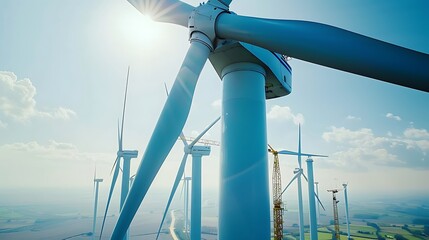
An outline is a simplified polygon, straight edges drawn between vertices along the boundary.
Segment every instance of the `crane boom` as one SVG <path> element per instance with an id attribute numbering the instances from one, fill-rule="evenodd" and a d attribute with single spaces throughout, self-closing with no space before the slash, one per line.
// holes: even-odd
<path id="1" fill-rule="evenodd" d="M 284 211 L 282 200 L 281 176 L 279 163 L 278 152 L 274 150 L 270 145 L 269 151 L 273 154 L 274 158 L 273 171 L 272 177 L 273 197 L 273 213 L 274 235 L 274 240 L 283 240 L 283 209 Z"/>
<path id="2" fill-rule="evenodd" d="M 340 240 L 340 231 L 339 222 L 338 211 L 338 207 L 337 205 L 339 201 L 336 197 L 336 192 L 337 194 L 339 190 L 337 189 L 333 189 L 331 190 L 327 190 L 328 192 L 332 192 L 333 196 L 333 204 L 334 220 L 335 238 L 333 239 Z"/>

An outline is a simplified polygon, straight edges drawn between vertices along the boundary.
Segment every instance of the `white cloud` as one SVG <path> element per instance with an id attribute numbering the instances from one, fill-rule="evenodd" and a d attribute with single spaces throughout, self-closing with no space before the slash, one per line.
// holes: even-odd
<path id="1" fill-rule="evenodd" d="M 331 155 L 330 163 L 336 166 L 340 166 L 353 169 L 366 169 L 372 165 L 387 165 L 392 164 L 396 166 L 404 166 L 406 163 L 409 167 L 414 164 L 418 165 L 422 163 L 416 163 L 411 160 L 406 162 L 401 160 L 400 157 L 392 153 L 394 148 L 403 147 L 410 150 L 414 149 L 421 152 L 423 156 L 426 156 L 429 149 L 429 135 L 425 129 L 405 129 L 403 137 L 394 137 L 390 131 L 386 137 L 375 136 L 372 130 L 367 128 L 363 128 L 354 131 L 343 127 L 338 128 L 333 126 L 330 131 L 323 133 L 322 137 L 326 142 L 335 143 L 340 150 Z"/>
<path id="2" fill-rule="evenodd" d="M 15 187 L 56 187 L 60 185 L 80 187 L 91 186 L 95 162 L 99 163 L 97 172 L 99 176 L 108 176 L 116 153 L 86 152 L 69 143 L 59 142 L 52 140 L 48 142 L 39 142 L 35 141 L 25 142 L 19 142 L 8 144 L 0 145 L 0 176 L 2 176 L 2 181 L 0 181 L 0 187 L 12 186 Z"/>
<path id="3" fill-rule="evenodd" d="M 390 142 L 389 138 L 375 136 L 371 129 L 367 128 L 363 128 L 355 131 L 342 127 L 338 128 L 334 126 L 331 127 L 331 131 L 323 133 L 322 138 L 327 142 L 334 143 L 342 147 L 342 151 L 338 151 L 331 155 L 329 160 L 334 166 L 348 168 L 351 170 L 359 170 L 366 169 L 372 165 L 377 165 L 398 164 L 402 165 L 404 163 L 395 155 L 390 153 L 384 146 Z"/>
<path id="4" fill-rule="evenodd" d="M 354 116 L 350 115 L 349 115 L 345 118 L 348 120 L 361 120 L 361 118 L 359 117 Z"/>
<path id="5" fill-rule="evenodd" d="M 112 157 L 106 154 L 94 153 L 85 153 L 78 150 L 76 146 L 70 143 L 66 143 L 58 142 L 54 140 L 50 140 L 47 144 L 41 144 L 36 141 L 25 142 L 27 143 L 20 142 L 9 144 L 5 144 L 0 146 L 0 155 L 4 156 L 9 155 L 14 155 L 18 154 L 26 156 L 31 156 L 31 158 L 35 159 L 52 160 L 56 161 L 61 160 L 84 161 L 94 161 L 98 160 L 103 161 Z"/>
<path id="6" fill-rule="evenodd" d="M 285 106 L 282 107 L 278 105 L 274 105 L 267 114 L 267 118 L 269 119 L 278 120 L 282 120 L 291 121 L 295 124 L 298 125 L 299 123 L 303 124 L 304 122 L 304 116 L 300 113 L 294 114 L 290 108 L 291 107 Z"/>
<path id="7" fill-rule="evenodd" d="M 417 129 L 413 127 L 409 128 L 407 128 L 403 133 L 406 138 L 411 138 L 418 139 L 425 138 L 429 138 L 429 132 L 425 129 Z"/>
<path id="8" fill-rule="evenodd" d="M 11 72 L 0 71 L 0 112 L 7 116 L 19 121 L 27 121 L 32 118 L 36 117 L 43 118 L 58 119 L 67 120 L 77 115 L 73 110 L 61 107 L 48 111 L 42 111 L 37 108 L 35 99 L 34 98 L 36 94 L 36 89 L 30 80 L 31 79 L 26 78 L 18 80 L 17 76 Z"/>
<path id="9" fill-rule="evenodd" d="M 388 139 L 381 137 L 375 137 L 371 129 L 365 128 L 360 129 L 356 131 L 349 130 L 343 127 L 338 128 L 332 125 L 330 132 L 323 133 L 322 138 L 328 142 L 345 143 L 352 146 L 358 146 L 373 147 L 386 142 Z"/>
<path id="10" fill-rule="evenodd" d="M 387 118 L 392 119 L 399 121 L 401 121 L 402 120 L 400 116 L 395 115 L 391 113 L 387 113 L 386 116 Z"/>

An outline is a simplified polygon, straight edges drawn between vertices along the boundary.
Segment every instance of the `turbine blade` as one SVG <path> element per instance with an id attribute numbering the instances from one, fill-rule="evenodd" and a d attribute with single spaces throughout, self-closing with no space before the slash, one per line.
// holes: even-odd
<path id="1" fill-rule="evenodd" d="M 128 86 L 129 78 L 130 66 L 128 66 L 127 76 L 126 81 L 126 86 L 125 90 L 124 99 L 122 115 L 121 129 L 120 142 L 120 148 L 122 151 L 123 143 L 123 139 L 124 121 L 126 105 L 127 96 Z"/>
<path id="2" fill-rule="evenodd" d="M 104 213 L 102 225 L 100 233 L 100 237 L 99 239 L 101 240 L 102 235 L 104 228 L 106 218 L 108 210 L 113 192 L 115 185 L 119 172 L 119 166 L 118 162 L 120 158 L 119 155 L 115 161 L 115 170 L 113 175 L 111 184 L 109 192 L 108 199 L 106 205 L 105 213 Z"/>
<path id="3" fill-rule="evenodd" d="M 186 148 L 188 145 L 188 144 L 185 137 L 183 133 L 183 131 L 182 131 L 179 136 Z M 167 97 L 169 96 L 169 94 L 167 86 L 165 82 L 164 83 L 165 89 Z"/>
<path id="4" fill-rule="evenodd" d="M 302 156 L 313 157 L 329 157 L 325 155 L 312 154 L 310 153 L 301 153 Z"/>
<path id="5" fill-rule="evenodd" d="M 292 155 L 299 156 L 299 153 L 292 151 L 286 150 L 282 150 L 277 153 L 287 155 Z"/>
<path id="6" fill-rule="evenodd" d="M 188 18 L 194 9 L 194 7 L 186 3 L 176 0 L 157 0 L 159 1 L 151 0 L 127 0 L 139 11 L 145 15 L 149 15 L 153 20 L 161 22 L 177 24 L 188 28 Z"/>
<path id="7" fill-rule="evenodd" d="M 272 152 L 275 152 L 274 148 L 269 144 L 268 143 L 269 149 L 271 149 Z"/>
<path id="8" fill-rule="evenodd" d="M 122 141 L 120 131 L 120 127 L 119 118 L 118 121 L 118 126 L 117 130 L 118 140 L 118 150 L 121 151 L 122 151 L 122 143 L 121 145 Z"/>
<path id="9" fill-rule="evenodd" d="M 173 198 L 179 184 L 184 173 L 184 169 L 186 164 L 186 162 L 188 155 L 186 152 L 183 157 L 179 168 L 173 185 L 167 204 L 158 230 L 157 234 L 156 239 L 158 239 L 161 229 L 165 219 L 167 213 Z"/>
<path id="10" fill-rule="evenodd" d="M 190 145 L 191 147 L 195 145 L 207 131 L 211 129 L 210 128 L 214 125 L 219 121 L 221 117 L 219 116 L 216 120 L 211 123 L 207 128 L 202 131 L 204 132 L 202 132 L 192 141 Z"/>
<path id="11" fill-rule="evenodd" d="M 169 94 L 167 86 L 165 82 L 164 81 L 164 85 L 167 97 L 168 97 Z"/>
<path id="12" fill-rule="evenodd" d="M 179 136 L 186 148 L 188 145 L 188 144 L 185 137 L 183 133 L 183 131 L 182 131 Z"/>
<path id="13" fill-rule="evenodd" d="M 183 191 L 185 183 L 184 184 L 184 179 L 184 178 L 180 180 L 182 181 L 183 179 L 182 187 L 180 193 L 179 198 L 180 200 L 183 194 Z"/>
<path id="14" fill-rule="evenodd" d="M 301 124 L 299 124 L 299 134 L 298 149 L 298 153 L 301 154 Z"/>
<path id="15" fill-rule="evenodd" d="M 296 173 L 295 175 L 284 189 L 281 193 L 280 195 L 282 196 L 282 195 L 292 183 L 296 178 L 297 180 L 297 178 L 301 172 Z"/>
<path id="16" fill-rule="evenodd" d="M 304 171 L 303 173 L 301 169 L 301 173 L 304 178 L 308 184 L 308 179 L 304 173 Z"/>
<path id="17" fill-rule="evenodd" d="M 388 43 L 332 26 L 313 22 L 293 20 L 278 20 L 255 18 L 224 13 L 218 16 L 216 29 L 217 37 L 227 39 L 231 39 L 248 43 L 279 53 L 292 57 L 317 64 L 340 70 L 407 87 L 423 91 L 429 92 L 429 54 L 423 53 Z"/>
<path id="18" fill-rule="evenodd" d="M 94 181 L 93 188 L 93 192 L 95 192 L 95 188 L 96 182 L 95 183 L 96 175 L 96 165 L 95 167 L 94 176 L 93 183 Z"/>
<path id="19" fill-rule="evenodd" d="M 112 174 L 113 170 L 117 171 L 116 170 L 116 167 L 120 167 L 116 165 L 118 165 L 118 162 L 120 158 L 120 156 L 117 156 L 117 157 L 112 167 L 110 174 Z"/>
<path id="20" fill-rule="evenodd" d="M 312 154 L 310 153 L 301 153 L 287 150 L 282 150 L 277 153 L 287 155 L 293 155 L 297 156 L 302 155 L 300 156 L 315 157 L 329 157 L 325 155 Z"/>
<path id="21" fill-rule="evenodd" d="M 133 186 L 130 190 L 112 235 L 112 239 L 122 239 L 148 190 L 157 173 L 181 132 L 188 116 L 190 109 L 194 92 L 198 78 L 210 52 L 209 48 L 201 42 L 191 41 L 190 47 L 178 74 L 169 96 L 165 104 L 152 135 L 149 141 L 136 175 Z"/>
<path id="22" fill-rule="evenodd" d="M 315 191 L 314 194 L 316 198 L 318 201 L 318 202 L 324 211 L 326 211 L 325 208 L 322 203 L 320 199 L 319 198 L 319 197 L 316 193 Z"/>

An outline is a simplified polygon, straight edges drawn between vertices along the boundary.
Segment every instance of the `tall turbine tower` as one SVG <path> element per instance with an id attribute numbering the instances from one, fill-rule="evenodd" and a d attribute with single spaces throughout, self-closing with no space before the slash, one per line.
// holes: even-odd
<path id="1" fill-rule="evenodd" d="M 192 180 L 192 178 L 188 176 L 189 177 L 184 177 L 183 181 L 184 181 L 185 190 L 184 201 L 184 230 L 185 234 L 189 234 L 189 196 L 189 184 Z"/>
<path id="2" fill-rule="evenodd" d="M 345 182 L 343 185 L 342 183 L 344 191 L 345 205 L 345 210 L 346 218 L 347 228 L 348 240 L 352 239 L 351 238 L 350 233 L 350 225 L 349 214 L 348 201 L 347 190 L 348 186 Z"/>
<path id="3" fill-rule="evenodd" d="M 176 178 L 171 191 L 158 231 L 156 239 L 158 239 L 161 229 L 168 211 L 170 205 L 182 176 L 184 175 L 184 170 L 186 163 L 187 158 L 190 153 L 192 156 L 192 173 L 191 206 L 191 235 L 191 240 L 201 240 L 201 173 L 202 169 L 201 164 L 201 160 L 202 156 L 207 156 L 210 154 L 211 148 L 210 146 L 201 146 L 195 145 L 204 135 L 208 131 L 221 119 L 219 117 L 213 122 L 196 137 L 192 143 L 188 144 L 184 135 L 183 132 L 179 135 L 184 145 L 184 155 L 180 166 L 177 173 Z M 185 214 L 185 218 L 187 222 L 187 209 Z M 185 224 L 185 231 L 187 227 Z M 188 196 L 186 192 L 186 197 Z"/>
<path id="4" fill-rule="evenodd" d="M 309 157 L 306 161 L 307 165 L 308 185 L 308 189 L 309 195 L 308 193 L 309 200 L 309 204 L 310 224 L 310 239 L 313 240 L 318 240 L 318 234 L 317 227 L 318 229 L 317 220 L 316 207 L 315 196 L 310 193 L 315 193 L 314 184 L 313 163 L 313 159 Z"/>
<path id="5" fill-rule="evenodd" d="M 328 25 L 305 21 L 264 19 L 239 15 L 229 9 L 231 0 L 210 0 L 206 3 L 195 7 L 178 0 L 127 0 L 143 14 L 150 14 L 155 21 L 175 24 L 188 28 L 190 45 L 171 91 L 149 141 L 136 176 L 135 181 L 120 215 L 112 235 L 112 239 L 120 239 L 125 235 L 128 228 L 156 175 L 181 132 L 189 114 L 196 85 L 200 74 L 208 57 L 223 83 L 222 106 L 222 125 L 219 216 L 219 240 L 238 239 L 270 239 L 269 188 L 268 177 L 265 100 L 288 95 L 291 91 L 291 68 L 282 58 L 281 54 L 328 67 L 424 91 L 429 91 L 429 55 L 394 45 Z M 253 231 L 242 231 L 249 228 Z"/>
<path id="6" fill-rule="evenodd" d="M 96 218 L 97 216 L 98 195 L 99 187 L 99 183 L 103 182 L 103 179 L 100 178 L 96 178 L 96 171 L 95 169 L 94 177 L 93 181 L 94 181 L 95 192 L 94 209 L 93 218 L 92 235 L 92 239 L 94 240 L 95 238 Z"/>
<path id="7" fill-rule="evenodd" d="M 123 150 L 123 135 L 124 125 L 125 111 L 127 96 L 129 77 L 130 67 L 128 67 L 125 91 L 124 98 L 122 116 L 121 127 L 119 130 L 119 122 L 118 125 L 118 146 L 117 157 L 115 161 L 113 166 L 112 171 L 114 170 L 111 184 L 110 188 L 107 202 L 100 234 L 100 239 L 101 239 L 110 202 L 120 169 L 120 160 L 123 159 L 122 166 L 122 182 L 121 186 L 120 209 L 120 213 L 124 204 L 129 191 L 130 183 L 130 162 L 132 158 L 136 158 L 138 155 L 138 150 Z M 129 238 L 128 230 L 123 239 L 126 240 Z"/>
<path id="8" fill-rule="evenodd" d="M 279 163 L 278 152 L 275 150 L 268 144 L 269 147 L 268 152 L 272 153 L 274 157 L 273 170 L 272 176 L 273 200 L 273 218 L 274 240 L 283 240 L 283 209 L 284 211 L 281 192 L 282 187 L 281 186 L 281 175 Z"/>

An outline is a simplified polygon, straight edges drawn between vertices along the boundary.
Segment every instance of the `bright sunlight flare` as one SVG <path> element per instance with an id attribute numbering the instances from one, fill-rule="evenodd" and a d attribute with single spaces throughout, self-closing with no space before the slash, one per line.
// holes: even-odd
<path id="1" fill-rule="evenodd" d="M 126 42 L 132 43 L 143 44 L 154 44 L 160 33 L 159 26 L 148 16 L 143 15 L 139 13 L 140 14 L 129 14 L 120 16 L 120 18 L 118 22 L 119 34 L 124 38 Z"/>

